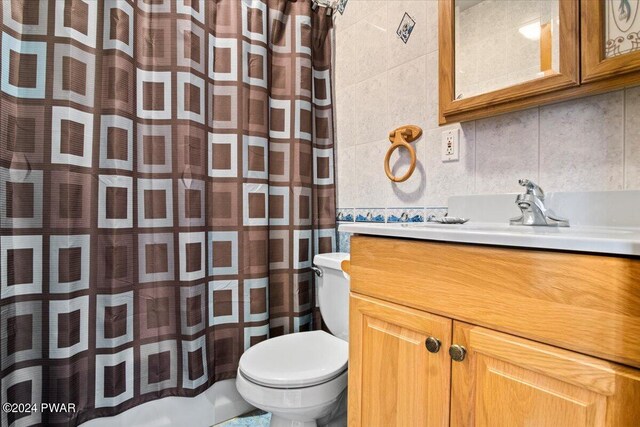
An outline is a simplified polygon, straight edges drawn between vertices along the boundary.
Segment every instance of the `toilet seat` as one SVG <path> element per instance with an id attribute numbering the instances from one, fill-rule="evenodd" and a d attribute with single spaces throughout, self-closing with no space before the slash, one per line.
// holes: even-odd
<path id="1" fill-rule="evenodd" d="M 348 354 L 348 343 L 323 331 L 312 331 L 290 334 L 270 339 L 262 342 L 248 349 L 241 357 L 239 363 L 239 371 L 247 380 L 260 386 L 278 389 L 286 389 L 311 387 L 328 382 L 343 374 L 347 370 Z"/>

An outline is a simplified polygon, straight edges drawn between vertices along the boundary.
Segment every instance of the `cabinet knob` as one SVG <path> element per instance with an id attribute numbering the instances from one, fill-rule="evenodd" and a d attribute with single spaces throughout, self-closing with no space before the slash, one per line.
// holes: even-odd
<path id="1" fill-rule="evenodd" d="M 449 348 L 449 354 L 454 361 L 460 362 L 464 360 L 466 355 L 466 350 L 463 346 L 455 344 Z"/>
<path id="2" fill-rule="evenodd" d="M 441 344 L 440 340 L 434 337 L 431 336 L 426 339 L 425 344 L 425 345 L 427 349 L 430 353 L 436 353 L 440 350 Z"/>

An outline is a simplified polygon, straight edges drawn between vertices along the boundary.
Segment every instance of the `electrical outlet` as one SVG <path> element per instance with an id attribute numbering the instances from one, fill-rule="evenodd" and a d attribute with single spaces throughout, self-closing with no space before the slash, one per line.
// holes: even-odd
<path id="1" fill-rule="evenodd" d="M 442 132 L 441 160 L 444 162 L 459 161 L 460 131 L 459 127 L 454 129 L 449 129 Z"/>

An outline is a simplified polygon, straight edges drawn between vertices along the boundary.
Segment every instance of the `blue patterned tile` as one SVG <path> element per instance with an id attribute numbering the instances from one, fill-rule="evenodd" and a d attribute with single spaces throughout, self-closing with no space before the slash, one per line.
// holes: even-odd
<path id="1" fill-rule="evenodd" d="M 396 32 L 397 36 L 406 44 L 408 41 L 415 26 L 416 22 L 409 14 L 405 12 L 400 23 Z"/>
<path id="2" fill-rule="evenodd" d="M 338 232 L 339 237 L 338 246 L 338 251 L 341 252 L 349 253 L 350 251 L 350 241 L 351 233 L 345 232 Z"/>
<path id="3" fill-rule="evenodd" d="M 338 208 L 340 209 L 336 209 L 336 221 L 341 222 L 354 222 L 354 209 L 352 208 Z"/>
<path id="4" fill-rule="evenodd" d="M 339 0 L 337 8 L 338 11 L 341 15 L 344 14 L 344 13 L 348 0 Z"/>
<path id="5" fill-rule="evenodd" d="M 380 208 L 364 208 L 360 209 L 355 209 L 355 222 L 362 222 L 385 223 L 385 210 Z"/>
<path id="6" fill-rule="evenodd" d="M 424 222 L 425 218 L 423 208 L 388 208 L 386 212 L 387 220 L 388 223 L 411 222 Z"/>
<path id="7" fill-rule="evenodd" d="M 438 218 L 442 217 L 446 215 L 448 211 L 448 207 L 427 207 L 425 210 L 425 220 L 429 221 L 428 220 L 429 216 L 432 215 Z"/>

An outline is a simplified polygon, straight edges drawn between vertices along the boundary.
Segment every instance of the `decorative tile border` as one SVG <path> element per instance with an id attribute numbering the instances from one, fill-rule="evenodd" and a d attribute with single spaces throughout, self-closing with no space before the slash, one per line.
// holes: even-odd
<path id="1" fill-rule="evenodd" d="M 417 223 L 427 221 L 430 214 L 439 217 L 445 216 L 449 208 L 445 207 L 428 207 L 424 208 L 412 207 L 406 208 L 340 208 L 336 209 L 336 219 L 338 223 L 357 222 L 382 223 L 403 223 L 410 222 Z M 337 251 L 341 252 L 350 252 L 350 241 L 351 233 L 339 231 L 338 234 Z"/>
<path id="2" fill-rule="evenodd" d="M 386 219 L 388 223 L 420 222 L 425 222 L 425 208 L 386 208 Z"/>
<path id="3" fill-rule="evenodd" d="M 428 207 L 424 208 L 418 207 L 406 207 L 404 208 L 340 208 L 336 209 L 336 219 L 337 223 L 353 222 L 386 223 L 427 222 L 430 215 L 441 217 L 447 215 L 448 207 Z"/>
<path id="4" fill-rule="evenodd" d="M 337 209 L 336 210 L 336 221 L 339 222 L 354 222 L 355 218 L 354 208 L 339 208 Z"/>
<path id="5" fill-rule="evenodd" d="M 386 222 L 386 216 L 384 208 L 364 208 L 360 209 L 355 209 L 355 222 L 361 222 L 382 223 Z"/>
<path id="6" fill-rule="evenodd" d="M 447 207 L 429 207 L 425 209 L 425 221 L 428 221 L 430 215 L 434 215 L 437 218 L 443 217 L 443 216 L 447 215 L 448 209 Z"/>

